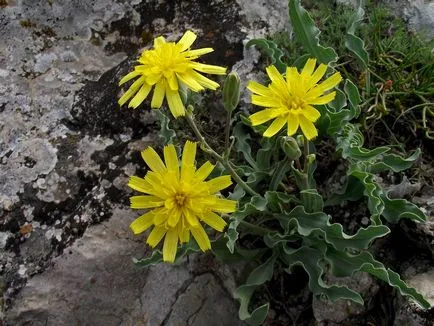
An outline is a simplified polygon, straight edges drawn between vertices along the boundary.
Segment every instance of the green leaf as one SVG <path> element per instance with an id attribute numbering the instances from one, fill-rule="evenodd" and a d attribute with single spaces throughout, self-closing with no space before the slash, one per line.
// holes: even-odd
<path id="1" fill-rule="evenodd" d="M 240 301 L 239 318 L 251 326 L 262 325 L 268 313 L 269 303 L 264 304 L 250 312 L 249 311 L 249 304 L 254 291 L 260 286 L 271 279 L 273 275 L 275 260 L 276 262 L 276 254 L 273 254 L 265 263 L 259 266 L 251 272 L 245 284 L 239 287 L 233 296 Z"/>
<path id="2" fill-rule="evenodd" d="M 246 249 L 239 247 L 235 247 L 234 253 L 230 252 L 226 244 L 227 240 L 223 237 L 219 238 L 211 243 L 212 247 L 212 251 L 217 258 L 224 263 L 230 264 L 233 263 L 238 263 L 242 261 L 252 261 L 260 258 L 263 254 L 267 248 Z"/>
<path id="3" fill-rule="evenodd" d="M 342 150 L 342 157 L 346 159 L 349 158 L 353 160 L 360 161 L 369 161 L 384 153 L 390 151 L 390 148 L 386 146 L 378 147 L 374 149 L 370 150 L 363 148 L 364 139 L 362 134 L 359 129 L 359 126 L 350 123 L 346 123 L 342 128 L 342 135 L 337 137 L 337 150 Z"/>
<path id="4" fill-rule="evenodd" d="M 158 133 L 158 137 L 162 139 L 164 145 L 172 144 L 173 140 L 176 136 L 176 132 L 173 130 L 169 128 L 169 126 L 170 118 L 165 115 L 160 111 L 162 110 L 156 110 L 157 116 L 159 120 L 160 124 L 160 129 Z"/>
<path id="5" fill-rule="evenodd" d="M 285 158 L 279 162 L 273 172 L 269 188 L 272 191 L 278 190 L 277 189 L 279 185 L 285 177 L 287 173 L 291 168 L 291 163 L 293 163 L 286 158 Z"/>
<path id="6" fill-rule="evenodd" d="M 267 206 L 267 201 L 265 198 L 258 196 L 251 197 L 249 202 L 245 204 L 243 208 L 239 210 L 232 214 L 230 218 L 231 222 L 230 222 L 227 230 L 224 236 L 227 240 L 227 246 L 230 252 L 234 253 L 235 243 L 238 239 L 238 233 L 237 229 L 241 221 L 247 216 L 255 212 L 265 211 Z"/>
<path id="7" fill-rule="evenodd" d="M 155 265 L 161 263 L 163 260 L 163 256 L 161 251 L 159 250 L 153 250 L 153 251 L 150 257 L 148 257 L 140 259 L 133 258 L 133 262 L 138 266 L 146 267 L 149 266 Z"/>
<path id="8" fill-rule="evenodd" d="M 381 223 L 380 215 L 383 214 L 384 208 L 384 203 L 382 199 L 383 192 L 380 186 L 376 183 L 374 175 L 370 173 L 358 170 L 351 171 L 351 175 L 357 178 L 361 182 L 364 187 L 364 194 L 368 199 L 368 208 L 371 214 L 371 221 L 376 225 L 380 225 Z"/>
<path id="9" fill-rule="evenodd" d="M 273 191 L 268 191 L 265 193 L 265 197 L 267 201 L 267 207 L 273 212 L 282 212 L 282 208 L 285 208 L 285 205 L 287 205 L 291 203 L 297 204 L 301 204 L 300 200 L 296 197 L 283 192 Z"/>
<path id="10" fill-rule="evenodd" d="M 256 170 L 257 170 L 256 160 L 252 157 L 250 144 L 248 142 L 251 138 L 244 125 L 245 124 L 238 122 L 233 129 L 233 135 L 236 139 L 236 146 L 235 146 L 237 151 L 242 153 L 246 161 Z"/>
<path id="11" fill-rule="evenodd" d="M 335 110 L 334 111 L 334 112 L 338 112 L 342 109 L 347 105 L 347 101 L 346 96 L 344 92 L 337 88 L 333 89 L 336 93 L 335 99 L 327 105 Z"/>
<path id="12" fill-rule="evenodd" d="M 174 264 L 178 264 L 181 262 L 182 258 L 191 253 L 197 252 L 201 251 L 195 240 L 190 240 L 189 242 L 181 245 L 178 248 Z M 163 255 L 160 250 L 154 249 L 150 257 L 143 258 L 141 259 L 137 259 L 133 258 L 134 263 L 138 266 L 142 266 L 143 267 L 155 265 L 163 262 Z"/>
<path id="13" fill-rule="evenodd" d="M 344 90 L 347 96 L 349 102 L 348 105 L 351 114 L 350 116 L 350 120 L 359 116 L 361 111 L 359 105 L 361 101 L 360 95 L 357 87 L 351 80 L 347 79 L 346 80 L 344 86 Z"/>
<path id="14" fill-rule="evenodd" d="M 360 294 L 350 289 L 346 286 L 340 285 L 328 285 L 323 280 L 324 270 L 322 262 L 324 256 L 323 252 L 317 249 L 304 246 L 296 250 L 291 250 L 287 248 L 284 248 L 285 255 L 281 258 L 289 265 L 287 272 L 290 272 L 292 266 L 299 265 L 303 267 L 308 274 L 309 278 L 309 287 L 315 296 L 325 296 L 334 302 L 340 299 L 348 299 L 360 304 L 363 304 L 363 300 Z"/>
<path id="15" fill-rule="evenodd" d="M 368 252 L 363 252 L 359 254 L 355 255 L 342 251 L 336 251 L 334 248 L 328 247 L 326 251 L 326 258 L 329 262 L 331 267 L 331 271 L 335 276 L 342 277 L 352 276 L 355 272 L 359 271 L 366 272 L 386 282 L 391 286 L 395 287 L 403 295 L 409 296 L 411 298 L 424 308 L 429 309 L 431 304 L 419 293 L 414 289 L 409 287 L 403 282 L 398 274 L 389 269 L 386 269 L 382 263 L 374 259 L 372 255 Z"/>
<path id="16" fill-rule="evenodd" d="M 423 212 L 415 205 L 408 201 L 404 199 L 389 199 L 386 195 L 382 195 L 381 198 L 383 200 L 385 207 L 382 215 L 385 217 L 388 222 L 393 223 L 397 223 L 400 219 L 405 218 L 413 220 L 419 222 L 424 222 L 428 219 Z"/>
<path id="17" fill-rule="evenodd" d="M 360 4 L 356 11 L 351 17 L 349 23 L 349 27 L 346 34 L 345 39 L 345 46 L 355 55 L 358 62 L 362 68 L 364 70 L 368 69 L 368 65 L 369 57 L 368 53 L 365 47 L 364 41 L 359 37 L 355 35 L 357 28 L 363 20 L 365 12 Z"/>
<path id="18" fill-rule="evenodd" d="M 347 248 L 351 248 L 360 250 L 368 248 L 370 243 L 377 238 L 382 237 L 390 232 L 389 228 L 383 225 L 371 225 L 366 228 L 361 228 L 353 235 L 348 235 L 344 233 L 342 225 L 338 223 L 330 224 L 330 216 L 322 212 L 308 213 L 305 210 L 303 206 L 296 206 L 291 212 L 284 214 L 277 214 L 275 215 L 279 220 L 283 229 L 288 233 L 295 227 L 297 232 L 303 236 L 308 237 L 323 237 L 325 241 L 333 246 L 338 250 L 344 250 Z"/>
<path id="19" fill-rule="evenodd" d="M 286 64 L 282 60 L 284 54 L 281 49 L 279 49 L 277 45 L 274 41 L 265 39 L 253 39 L 247 42 L 246 47 L 256 46 L 256 47 L 264 52 L 271 60 L 273 65 L 278 69 L 280 73 L 286 73 Z"/>
<path id="20" fill-rule="evenodd" d="M 363 197 L 364 190 L 365 188 L 363 184 L 356 177 L 350 176 L 346 179 L 346 183 L 343 188 L 344 190 L 336 193 L 331 196 L 325 201 L 325 206 L 331 206 L 339 204 L 345 201 L 355 201 Z"/>
<path id="21" fill-rule="evenodd" d="M 377 173 L 391 170 L 397 172 L 403 171 L 411 167 L 414 163 L 420 156 L 421 150 L 418 148 L 413 154 L 406 158 L 400 155 L 394 154 L 387 154 L 383 155 L 380 161 L 370 165 L 368 170 L 372 173 Z"/>
<path id="22" fill-rule="evenodd" d="M 324 204 L 322 197 L 318 192 L 316 189 L 306 189 L 300 191 L 300 195 L 302 203 L 308 213 L 321 212 L 322 212 Z"/>
<path id="23" fill-rule="evenodd" d="M 294 30 L 296 38 L 311 55 L 319 60 L 319 62 L 326 64 L 337 61 L 337 55 L 333 48 L 328 47 L 326 48 L 319 44 L 319 38 L 320 30 L 315 26 L 314 22 L 308 13 L 300 4 L 300 0 L 289 0 L 289 14 L 292 26 Z"/>

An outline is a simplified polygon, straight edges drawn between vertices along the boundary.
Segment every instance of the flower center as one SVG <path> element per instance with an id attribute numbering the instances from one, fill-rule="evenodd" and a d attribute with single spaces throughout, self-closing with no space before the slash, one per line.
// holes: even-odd
<path id="1" fill-rule="evenodd" d="M 287 108 L 290 110 L 302 110 L 305 105 L 305 101 L 304 100 L 297 97 L 292 97 L 288 100 L 287 104 Z"/>
<path id="2" fill-rule="evenodd" d="M 178 206 L 183 206 L 186 199 L 186 195 L 183 193 L 179 193 L 175 195 L 175 200 Z"/>

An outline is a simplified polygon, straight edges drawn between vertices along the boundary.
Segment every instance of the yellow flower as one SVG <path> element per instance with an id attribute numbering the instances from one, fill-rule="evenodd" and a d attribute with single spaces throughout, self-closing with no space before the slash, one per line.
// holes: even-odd
<path id="1" fill-rule="evenodd" d="M 313 123 L 320 117 L 320 112 L 311 105 L 322 105 L 331 102 L 335 97 L 336 92 L 324 93 L 338 85 L 342 78 L 340 74 L 336 73 L 318 85 L 319 80 L 323 77 L 327 69 L 327 65 L 320 64 L 315 71 L 316 59 L 309 59 L 300 74 L 295 67 L 287 67 L 285 78 L 279 73 L 275 66 L 268 66 L 266 70 L 271 82 L 267 87 L 251 80 L 246 87 L 255 94 L 252 95 L 252 103 L 267 108 L 250 116 L 250 120 L 253 126 L 259 125 L 273 119 L 275 119 L 264 133 L 264 137 L 272 137 L 287 124 L 287 135 L 291 136 L 297 132 L 299 126 L 308 140 L 315 138 L 319 134 Z"/>
<path id="2" fill-rule="evenodd" d="M 178 241 L 184 243 L 190 241 L 190 231 L 203 252 L 211 248 L 210 240 L 201 224 L 203 222 L 221 233 L 227 224 L 217 213 L 230 213 L 236 210 L 236 201 L 220 198 L 216 193 L 232 184 L 230 176 L 226 175 L 205 181 L 215 167 L 208 161 L 196 170 L 195 163 L 196 143 L 187 141 L 184 147 L 180 168 L 175 147 L 170 145 L 164 147 L 164 163 L 154 149 L 149 147 L 142 152 L 142 157 L 150 169 L 144 178 L 132 176 L 128 184 L 131 188 L 146 194 L 141 196 L 134 196 L 130 198 L 132 209 L 152 209 L 135 220 L 130 226 L 134 233 L 138 234 L 154 226 L 146 242 L 153 248 L 165 237 L 163 248 L 163 261 L 173 262 L 177 253 Z"/>
<path id="3" fill-rule="evenodd" d="M 203 76 L 198 72 L 221 75 L 225 74 L 227 68 L 195 62 L 194 60 L 207 53 L 213 52 L 213 48 L 205 48 L 190 50 L 190 48 L 197 36 L 192 31 L 187 31 L 179 41 L 178 43 L 170 42 L 166 42 L 163 36 L 157 37 L 154 41 L 154 49 L 143 51 L 138 61 L 141 64 L 136 66 L 134 71 L 129 73 L 120 80 L 119 86 L 134 78 L 139 77 L 122 96 L 118 102 L 121 106 L 131 99 L 129 107 L 137 108 L 147 97 L 153 86 L 155 86 L 151 103 L 151 108 L 161 108 L 165 96 L 166 97 L 169 108 L 175 118 L 185 115 L 185 108 L 179 93 L 180 82 L 195 92 L 201 91 L 207 88 L 214 90 L 219 86 L 219 84 Z"/>

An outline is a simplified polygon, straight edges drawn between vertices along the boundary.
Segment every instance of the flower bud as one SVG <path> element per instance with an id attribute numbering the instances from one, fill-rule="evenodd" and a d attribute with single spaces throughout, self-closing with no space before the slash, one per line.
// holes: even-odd
<path id="1" fill-rule="evenodd" d="M 292 137 L 284 136 L 285 137 L 281 137 L 280 142 L 281 147 L 284 152 L 288 158 L 288 159 L 293 160 L 299 159 L 301 155 L 301 151 L 298 145 L 296 140 Z"/>
<path id="2" fill-rule="evenodd" d="M 223 100 L 224 106 L 227 112 L 232 112 L 238 105 L 240 97 L 240 78 L 236 72 L 231 72 L 226 78 L 224 83 L 223 90 Z"/>

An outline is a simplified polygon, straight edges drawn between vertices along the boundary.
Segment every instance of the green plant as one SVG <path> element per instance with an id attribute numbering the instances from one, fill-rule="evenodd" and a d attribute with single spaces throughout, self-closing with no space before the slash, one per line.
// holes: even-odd
<path id="1" fill-rule="evenodd" d="M 240 84 L 238 77 L 233 74 L 227 77 L 223 91 L 223 101 L 227 114 L 227 120 L 223 151 L 217 151 L 211 147 L 197 123 L 191 96 L 182 96 L 186 108 L 185 117 L 204 153 L 217 162 L 213 177 L 229 174 L 236 183 L 229 195 L 229 202 L 238 201 L 238 209 L 230 215 L 224 215 L 228 222 L 227 230 L 211 241 L 212 252 L 224 262 L 244 261 L 256 264 L 256 268 L 246 277 L 246 282 L 237 289 L 235 296 L 240 302 L 239 317 L 250 325 L 261 325 L 267 316 L 270 305 L 266 302 L 252 303 L 253 294 L 277 273 L 289 273 L 294 266 L 301 266 L 309 276 L 309 286 L 314 295 L 333 301 L 347 299 L 362 305 L 364 300 L 359 293 L 340 283 L 327 283 L 324 279 L 328 273 L 338 278 L 352 276 L 359 271 L 368 273 L 387 283 L 425 308 L 431 305 L 414 289 L 407 286 L 396 273 L 374 258 L 369 249 L 373 241 L 391 232 L 386 223 L 396 223 L 403 218 L 423 223 L 427 218 L 418 207 L 404 199 L 390 199 L 376 180 L 376 174 L 390 170 L 398 172 L 409 168 L 421 154 L 419 149 L 407 157 L 393 153 L 390 145 L 366 149 L 360 124 L 351 122 L 359 117 L 363 103 L 356 84 L 347 78 L 341 87 L 328 92 L 340 82 L 339 59 L 334 49 L 319 43 L 319 30 L 308 13 L 297 0 L 289 0 L 289 14 L 298 43 L 302 44 L 304 51 L 290 68 L 283 62 L 285 53 L 272 40 L 252 40 L 249 45 L 263 48 L 275 65 L 266 68 L 272 83 L 266 86 L 251 81 L 247 87 L 253 92 L 252 103 L 266 108 L 248 117 L 236 110 L 239 98 Z M 321 143 L 315 140 L 327 137 L 333 142 L 337 157 L 346 162 L 345 183 L 337 193 L 329 190 L 327 184 L 317 184 L 315 172 L 319 161 L 327 158 L 316 156 Z M 334 217 L 324 212 L 346 201 L 359 201 L 366 204 L 370 215 L 370 225 L 359 228 L 353 234 L 347 234 L 342 224 L 333 222 Z M 358 65 L 367 65 L 363 41 L 355 35 L 355 25 L 363 14 L 360 10 L 351 19 L 351 27 L 346 39 L 349 51 L 357 54 Z M 178 248 L 175 263 L 186 255 L 204 248 L 192 239 Z M 160 134 L 165 142 L 174 142 L 176 131 L 170 130 L 168 117 L 160 114 L 161 124 Z M 162 261 L 164 255 L 156 248 L 151 256 L 137 261 L 137 265 L 148 266 Z M 157 207 L 163 205 L 163 194 L 156 199 L 147 197 L 145 201 Z M 168 173 L 160 163 L 161 179 Z M 171 232 L 170 225 L 159 224 Z M 300 73 L 296 66 L 304 66 Z M 262 125 L 272 121 L 268 128 Z M 322 63 L 315 69 L 316 61 Z M 319 83 L 325 73 L 327 78 Z M 301 134 L 293 136 L 300 128 Z M 287 124 L 287 130 L 279 130 Z"/>

